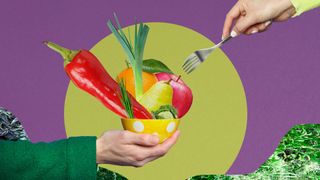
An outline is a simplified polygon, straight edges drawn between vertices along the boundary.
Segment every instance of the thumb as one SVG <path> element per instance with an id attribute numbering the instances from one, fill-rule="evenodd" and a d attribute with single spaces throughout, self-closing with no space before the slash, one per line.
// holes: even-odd
<path id="1" fill-rule="evenodd" d="M 132 135 L 131 142 L 129 143 L 134 144 L 142 146 L 154 146 L 158 144 L 159 142 L 159 137 L 155 135 L 147 134 L 139 134 L 133 133 Z"/>
<path id="2" fill-rule="evenodd" d="M 237 33 L 237 35 L 240 34 L 244 33 L 247 29 L 253 25 L 254 25 L 258 22 L 256 22 L 256 18 L 254 16 L 246 15 L 247 16 L 243 16 L 238 19 L 234 26 L 233 31 Z"/>

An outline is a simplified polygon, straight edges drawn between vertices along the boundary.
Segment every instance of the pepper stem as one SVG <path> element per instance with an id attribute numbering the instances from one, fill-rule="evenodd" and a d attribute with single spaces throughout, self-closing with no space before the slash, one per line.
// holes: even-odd
<path id="1" fill-rule="evenodd" d="M 63 57 L 64 61 L 64 65 L 66 66 L 67 64 L 71 62 L 74 57 L 79 51 L 77 50 L 71 50 L 63 47 L 52 42 L 48 41 L 44 41 L 43 43 L 49 47 L 51 49 L 57 52 Z"/>

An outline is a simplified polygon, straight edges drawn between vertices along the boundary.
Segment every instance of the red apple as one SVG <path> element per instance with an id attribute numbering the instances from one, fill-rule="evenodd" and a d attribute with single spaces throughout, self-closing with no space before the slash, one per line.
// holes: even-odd
<path id="1" fill-rule="evenodd" d="M 171 79 L 170 84 L 172 86 L 173 90 L 173 100 L 172 104 L 176 109 L 178 113 L 178 117 L 180 118 L 184 116 L 187 113 L 191 106 L 192 105 L 193 97 L 191 89 L 176 75 L 163 72 L 161 73 L 157 73 L 156 76 L 159 82 L 160 81 L 167 81 Z"/>

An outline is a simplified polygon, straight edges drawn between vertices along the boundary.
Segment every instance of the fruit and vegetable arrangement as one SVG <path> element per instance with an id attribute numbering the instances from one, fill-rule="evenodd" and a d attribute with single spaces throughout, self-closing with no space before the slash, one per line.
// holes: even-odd
<path id="1" fill-rule="evenodd" d="M 64 60 L 64 68 L 71 81 L 79 88 L 85 91 L 98 99 L 106 107 L 118 115 L 123 119 L 148 120 L 163 120 L 167 119 L 176 120 L 183 117 L 190 109 L 193 99 L 192 91 L 183 81 L 181 76 L 174 74 L 172 70 L 159 60 L 153 59 L 143 59 L 144 51 L 148 36 L 149 28 L 145 23 L 135 23 L 134 30 L 133 40 L 131 40 L 130 32 L 126 36 L 115 14 L 116 27 L 110 19 L 107 24 L 113 34 L 121 45 L 127 57 L 127 66 L 116 78 L 112 78 L 94 54 L 87 50 L 70 50 L 48 41 L 44 42 L 47 46 L 60 54 Z M 142 124 L 138 122 L 134 121 L 132 125 L 136 132 L 145 132 Z M 175 131 L 177 124 L 173 124 L 169 122 L 165 125 L 169 134 Z"/>
<path id="2" fill-rule="evenodd" d="M 180 76 L 175 75 L 168 67 L 159 60 L 151 59 L 143 60 L 143 54 L 149 30 L 149 27 L 143 23 L 135 24 L 134 40 L 134 44 L 131 43 L 130 37 L 128 38 L 123 31 L 119 22 L 116 17 L 117 29 L 109 19 L 108 26 L 118 40 L 127 56 L 129 61 L 127 62 L 128 68 L 123 71 L 118 75 L 117 79 L 120 84 L 120 88 L 126 87 L 125 88 L 137 101 L 151 113 L 154 119 L 161 119 L 180 118 L 185 115 L 191 106 L 192 102 L 192 93 L 190 88 L 182 81 Z M 128 115 L 131 110 L 128 109 Z M 129 117 L 134 118 L 133 116 Z"/>

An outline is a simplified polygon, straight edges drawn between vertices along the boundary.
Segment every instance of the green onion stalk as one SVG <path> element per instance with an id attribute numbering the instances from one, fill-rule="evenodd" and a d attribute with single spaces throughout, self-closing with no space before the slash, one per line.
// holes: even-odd
<path id="1" fill-rule="evenodd" d="M 126 35 L 124 33 L 116 15 L 114 13 L 115 21 L 116 19 L 117 29 L 113 24 L 113 23 L 109 20 L 107 24 L 109 28 L 116 37 L 119 42 L 124 50 L 127 56 L 132 67 L 134 76 L 135 84 L 135 95 L 137 100 L 139 101 L 143 94 L 142 66 L 143 56 L 143 55 L 149 29 L 149 27 L 143 23 L 135 24 L 134 41 L 134 47 L 132 44 L 130 38 L 128 39 Z"/>
<path id="2" fill-rule="evenodd" d="M 125 109 L 129 118 L 134 118 L 134 116 L 132 104 L 130 100 L 130 98 L 128 92 L 126 91 L 126 87 L 125 83 L 123 79 L 120 79 L 118 84 L 120 89 L 120 96 L 119 94 L 121 102 Z"/>

